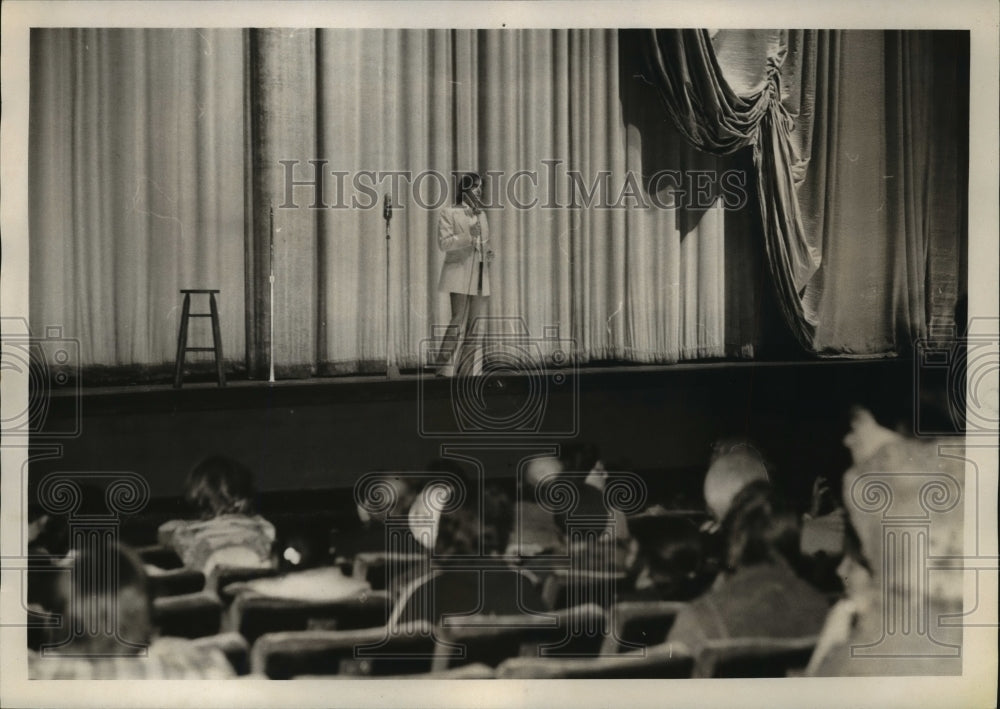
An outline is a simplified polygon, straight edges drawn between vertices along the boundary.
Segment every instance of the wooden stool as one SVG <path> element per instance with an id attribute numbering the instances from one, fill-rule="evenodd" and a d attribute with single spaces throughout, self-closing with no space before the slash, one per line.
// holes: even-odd
<path id="1" fill-rule="evenodd" d="M 226 386 L 223 364 L 223 352 L 216 296 L 220 291 L 216 289 L 183 289 L 179 292 L 184 294 L 183 308 L 178 337 L 174 382 L 174 389 L 182 386 L 184 361 L 186 352 L 214 352 L 219 387 Z M 188 325 L 190 317 L 210 317 L 212 322 L 213 347 L 187 347 Z M 210 313 L 190 313 L 191 294 L 209 294 Z"/>

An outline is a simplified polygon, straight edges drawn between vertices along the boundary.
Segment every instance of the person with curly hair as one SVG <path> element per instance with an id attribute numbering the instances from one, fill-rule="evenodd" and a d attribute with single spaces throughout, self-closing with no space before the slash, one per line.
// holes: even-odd
<path id="1" fill-rule="evenodd" d="M 217 567 L 224 566 L 271 568 L 277 564 L 273 551 L 276 534 L 273 524 L 254 512 L 254 486 L 251 472 L 239 462 L 225 456 L 213 456 L 200 461 L 191 471 L 187 479 L 185 499 L 200 512 L 201 520 L 172 520 L 165 523 L 158 530 L 159 543 L 174 549 L 187 568 L 200 570 L 209 578 Z"/>

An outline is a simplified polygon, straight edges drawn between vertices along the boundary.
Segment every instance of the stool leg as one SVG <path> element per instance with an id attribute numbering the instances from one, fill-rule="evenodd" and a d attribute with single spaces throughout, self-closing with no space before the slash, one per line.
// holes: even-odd
<path id="1" fill-rule="evenodd" d="M 221 333 L 216 298 L 214 293 L 210 293 L 210 307 L 213 336 L 213 342 L 217 373 L 219 386 L 223 387 L 226 385 L 223 361 L 223 354 Z"/>
<path id="2" fill-rule="evenodd" d="M 177 353 L 175 362 L 174 388 L 180 388 L 182 384 L 183 369 L 187 339 L 190 305 L 190 294 L 185 294 L 183 303 L 182 314 L 178 336 Z"/>

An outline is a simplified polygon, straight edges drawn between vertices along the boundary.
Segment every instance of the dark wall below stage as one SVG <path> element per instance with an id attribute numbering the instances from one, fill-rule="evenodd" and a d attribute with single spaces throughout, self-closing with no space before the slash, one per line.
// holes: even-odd
<path id="1" fill-rule="evenodd" d="M 452 405 L 455 383 L 447 380 L 355 381 L 322 380 L 269 387 L 265 384 L 209 388 L 168 389 L 85 394 L 80 405 L 81 434 L 75 438 L 55 440 L 63 445 L 62 457 L 32 463 L 31 482 L 52 471 L 136 471 L 148 480 L 153 498 L 180 495 L 187 470 L 201 457 L 210 453 L 228 453 L 254 466 L 261 491 L 349 488 L 361 473 L 377 469 L 415 470 L 441 454 L 442 445 L 481 445 L 465 453 L 482 461 L 488 476 L 514 477 L 518 461 L 538 446 L 581 440 L 599 445 L 605 461 L 648 474 L 655 489 L 686 488 L 697 496 L 712 441 L 722 437 L 743 436 L 756 440 L 790 493 L 806 497 L 816 474 L 837 478 L 849 462 L 841 441 L 846 430 L 846 410 L 854 403 L 867 404 L 892 423 L 909 417 L 913 395 L 912 367 L 906 360 L 860 362 L 815 362 L 796 364 L 679 366 L 654 370 L 598 370 L 548 384 L 541 430 L 577 436 L 498 437 L 428 436 L 427 431 L 455 428 Z M 491 383 L 484 395 L 497 416 L 512 416 L 533 405 L 531 377 L 512 377 Z M 71 398 L 53 399 L 46 428 L 68 427 L 77 405 Z M 458 395 L 474 402 L 474 391 Z"/>

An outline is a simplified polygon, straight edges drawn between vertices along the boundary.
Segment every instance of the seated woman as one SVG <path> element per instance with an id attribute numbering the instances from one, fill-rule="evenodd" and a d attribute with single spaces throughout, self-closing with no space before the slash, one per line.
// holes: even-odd
<path id="1" fill-rule="evenodd" d="M 161 525 L 158 532 L 159 542 L 174 549 L 187 568 L 200 570 L 209 578 L 218 566 L 231 566 L 261 568 L 273 568 L 276 564 L 273 548 L 276 536 L 274 525 L 253 512 L 254 491 L 251 472 L 237 461 L 221 456 L 205 458 L 193 468 L 187 480 L 185 498 L 202 513 L 200 521 L 172 520 Z"/>
<path id="2" fill-rule="evenodd" d="M 794 517 L 781 511 L 768 481 L 758 479 L 744 486 L 726 507 L 721 528 L 727 545 L 726 568 L 709 591 L 692 602 L 688 608 L 679 614 L 668 638 L 668 642 L 685 644 L 691 652 L 697 652 L 707 640 L 752 637 L 786 638 L 812 636 L 819 633 L 828 607 L 826 598 L 795 574 L 788 561 L 788 555 L 796 552 L 798 537 Z M 719 499 L 710 489 L 706 480 L 706 497 L 711 501 Z"/>

